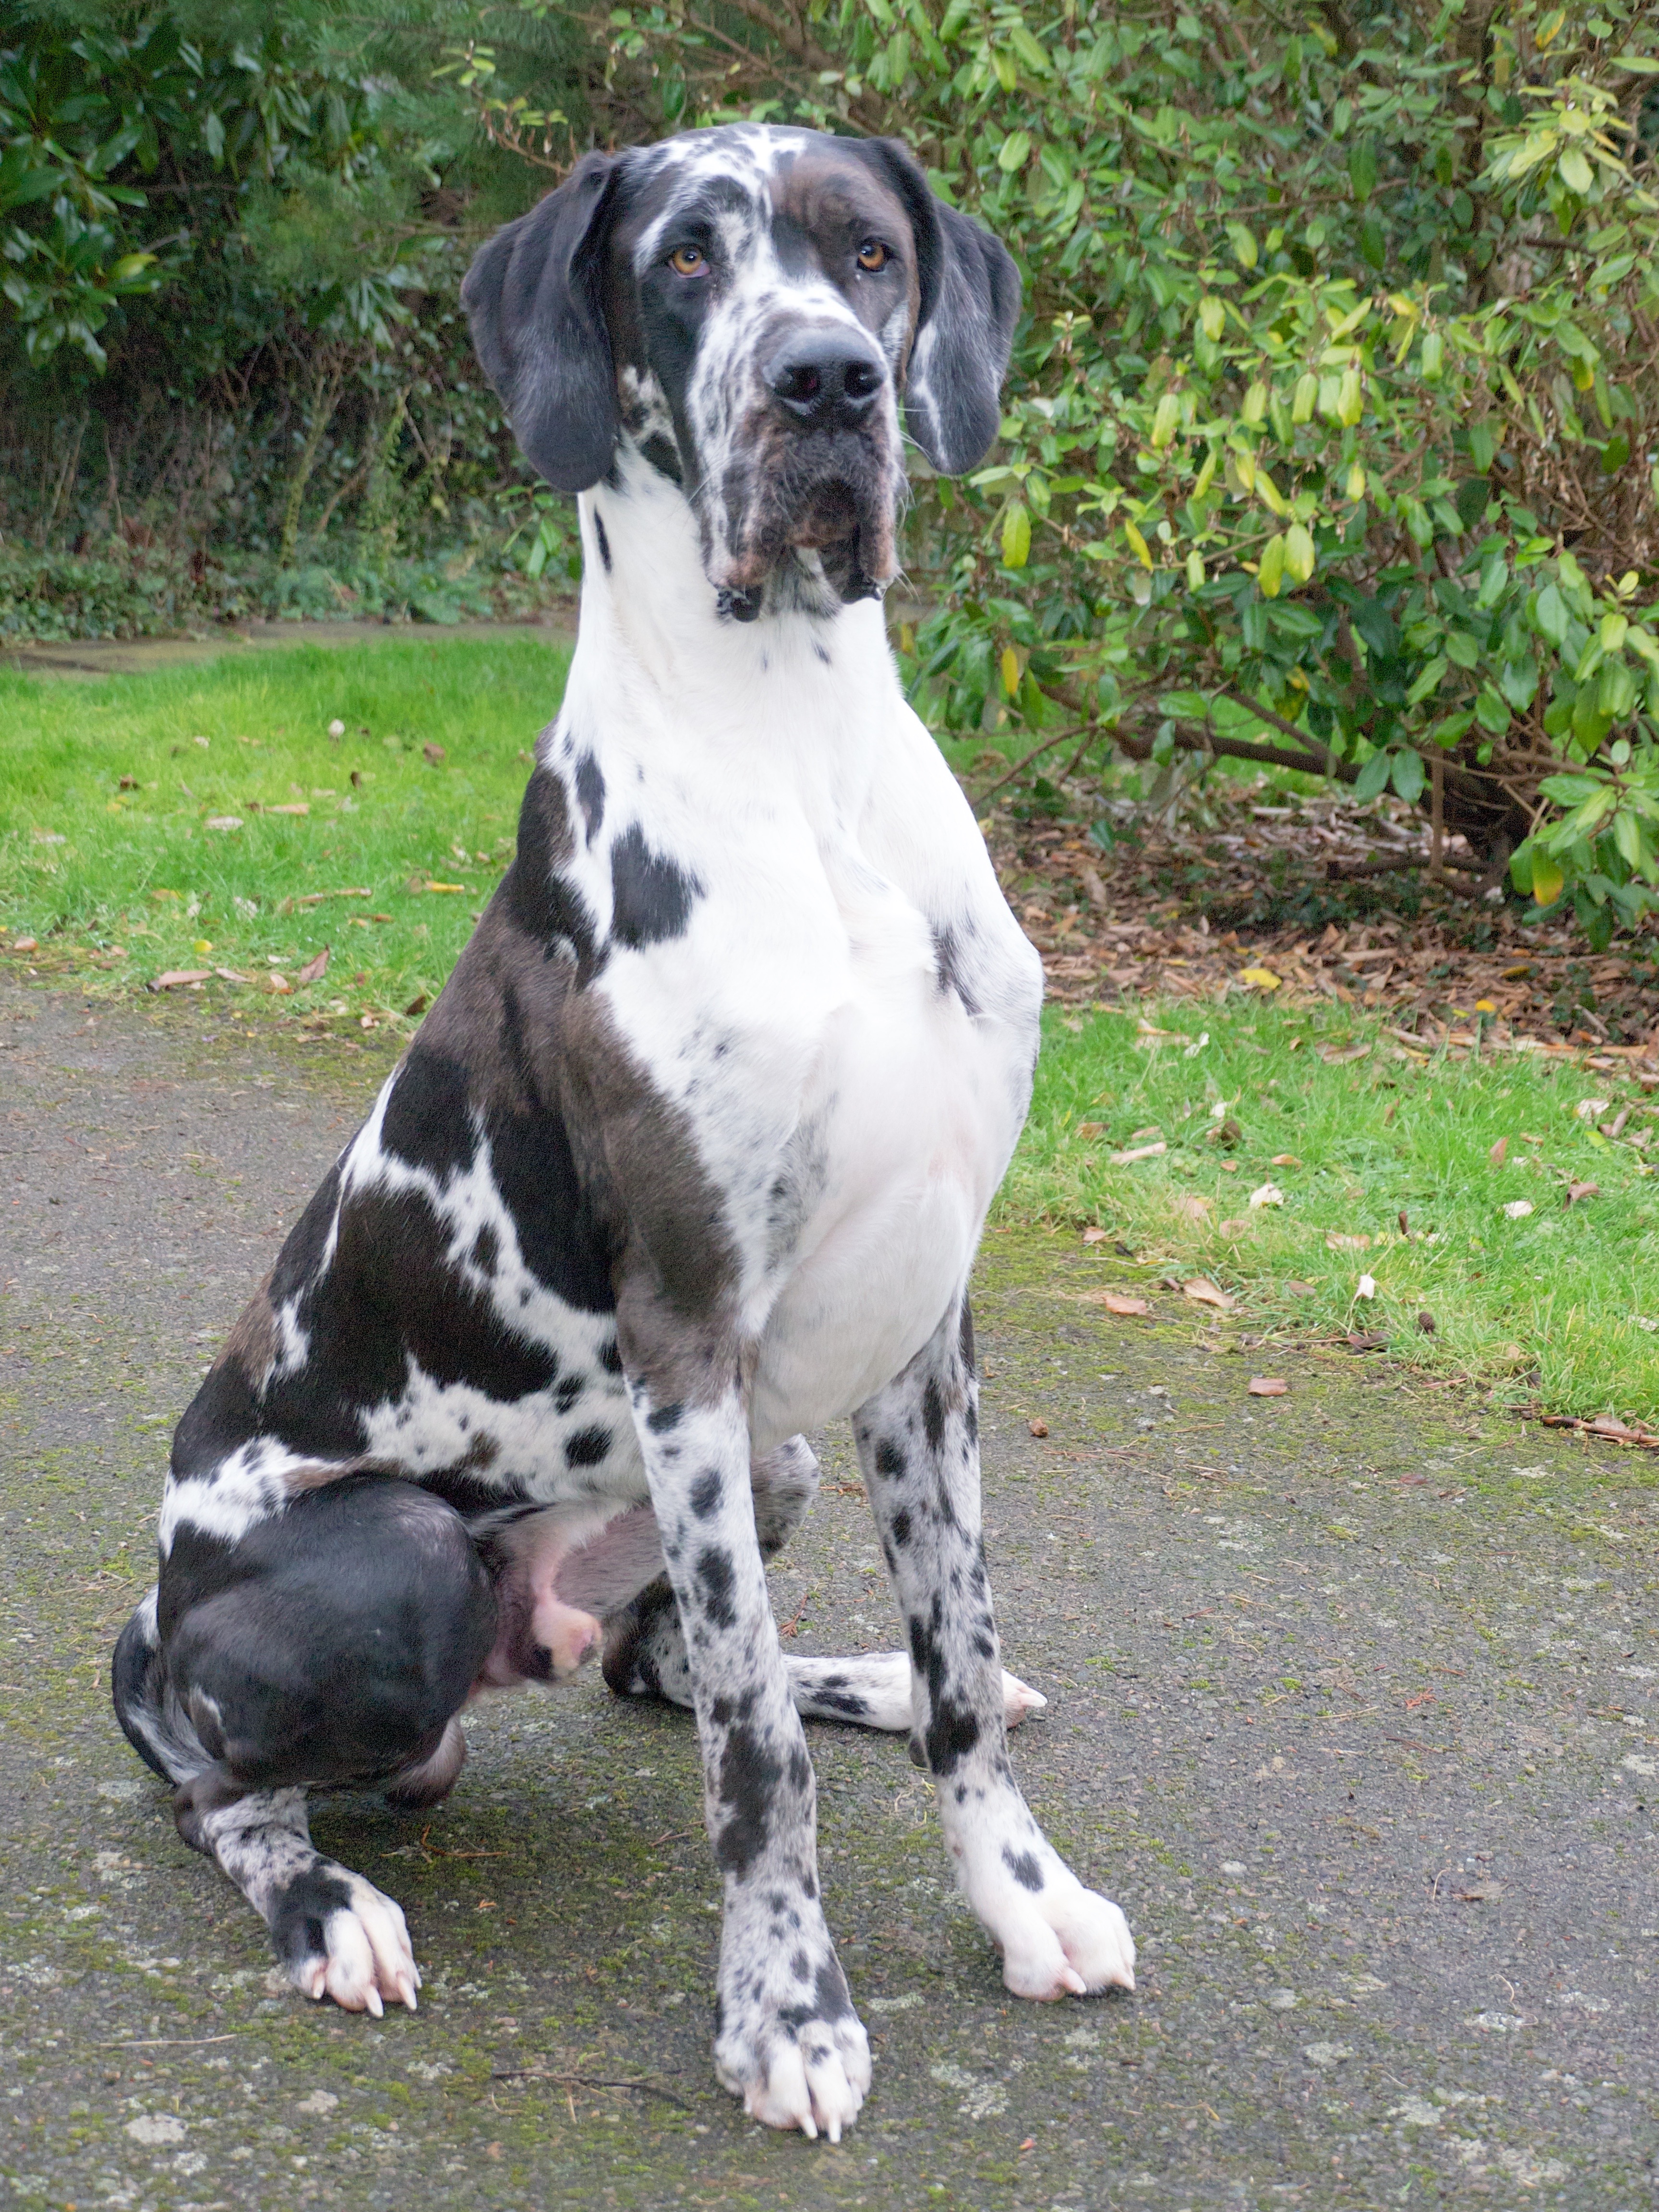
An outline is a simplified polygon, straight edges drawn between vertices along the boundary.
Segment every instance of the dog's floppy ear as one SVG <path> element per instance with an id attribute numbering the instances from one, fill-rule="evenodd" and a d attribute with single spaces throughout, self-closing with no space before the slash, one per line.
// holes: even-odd
<path id="1" fill-rule="evenodd" d="M 511 421 L 520 447 L 535 469 L 556 489 L 574 494 L 599 482 L 611 465 L 618 424 L 615 370 L 602 301 L 604 248 L 620 164 L 614 155 L 590 152 L 578 162 L 568 179 L 528 214 L 501 228 L 476 255 L 461 289 L 476 351 Z"/>
<path id="2" fill-rule="evenodd" d="M 981 225 L 936 198 L 914 155 L 901 140 L 862 141 L 861 150 L 875 161 L 904 203 L 916 244 L 921 299 L 905 388 L 906 427 L 931 464 L 943 475 L 958 475 L 978 465 L 995 438 L 1000 415 L 999 397 L 1021 302 L 1020 278 L 1014 262 L 1001 243 Z"/>

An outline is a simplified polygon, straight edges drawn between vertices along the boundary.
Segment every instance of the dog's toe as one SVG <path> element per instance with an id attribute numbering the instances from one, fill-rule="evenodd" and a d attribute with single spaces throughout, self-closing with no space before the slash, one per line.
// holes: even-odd
<path id="1" fill-rule="evenodd" d="M 1115 1903 L 1085 1888 L 1072 1877 L 1062 1882 L 1051 1876 L 1041 1897 L 1009 1898 L 993 1932 L 1003 1948 L 1005 1984 L 1016 1995 L 1041 2002 L 1097 1993 L 1110 1986 L 1134 1990 L 1135 1948 L 1123 1913 Z"/>
<path id="2" fill-rule="evenodd" d="M 1068 1963 L 1083 1982 L 1083 1992 L 1095 1993 L 1114 1985 L 1133 1991 L 1135 1986 L 1135 1947 L 1124 1914 L 1115 1903 L 1079 1886 L 1073 1896 L 1060 1898 L 1054 1917 L 1055 1929 Z"/>

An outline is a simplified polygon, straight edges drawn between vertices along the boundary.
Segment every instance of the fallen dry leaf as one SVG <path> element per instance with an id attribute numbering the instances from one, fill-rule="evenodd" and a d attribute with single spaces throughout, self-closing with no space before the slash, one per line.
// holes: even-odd
<path id="1" fill-rule="evenodd" d="M 293 986 L 288 979 L 277 971 L 272 970 L 258 980 L 264 988 L 273 994 L 283 995 L 291 995 Z"/>
<path id="2" fill-rule="evenodd" d="M 321 979 L 325 973 L 329 963 L 330 949 L 326 945 L 322 951 L 297 972 L 295 981 L 298 985 L 307 985 Z"/>
<path id="3" fill-rule="evenodd" d="M 1237 979 L 1242 983 L 1269 992 L 1275 991 L 1281 988 L 1282 979 L 1268 969 L 1256 965 L 1242 970 Z"/>
<path id="4" fill-rule="evenodd" d="M 1600 1195 L 1599 1186 L 1593 1182 L 1574 1182 L 1568 1184 L 1565 1202 L 1568 1206 Z"/>
<path id="5" fill-rule="evenodd" d="M 1520 1200 L 1506 1203 L 1503 1208 L 1504 1215 L 1510 1219 L 1521 1219 L 1528 1216 L 1534 1211 L 1532 1200 Z"/>
<path id="6" fill-rule="evenodd" d="M 1212 1209 L 1213 1201 L 1206 1197 L 1191 1194 L 1182 1194 L 1173 1199 L 1171 1210 L 1180 1218 L 1196 1222 L 1203 1220 Z"/>
<path id="7" fill-rule="evenodd" d="M 1285 1194 L 1275 1184 L 1268 1180 L 1252 1192 L 1246 1202 L 1251 1209 L 1283 1206 Z"/>
<path id="8" fill-rule="evenodd" d="M 1254 1225 L 1248 1218 L 1233 1218 L 1222 1221 L 1218 1224 L 1218 1233 L 1226 1237 L 1235 1240 L 1249 1233 Z"/>
<path id="9" fill-rule="evenodd" d="M 1316 1048 L 1319 1058 L 1328 1065 L 1341 1065 L 1357 1061 L 1370 1055 L 1373 1047 L 1368 1041 L 1342 1046 L 1322 1044 Z"/>
<path id="10" fill-rule="evenodd" d="M 1115 1165 L 1127 1164 L 1146 1158 L 1164 1154 L 1168 1149 L 1166 1141 L 1158 1141 L 1113 1152 L 1109 1157 L 1110 1164 Z"/>
<path id="11" fill-rule="evenodd" d="M 1285 1379 L 1272 1376 L 1253 1376 L 1249 1379 L 1248 1389 L 1249 1395 L 1261 1397 L 1276 1397 L 1289 1395 L 1289 1387 Z"/>
<path id="12" fill-rule="evenodd" d="M 1149 1302 L 1143 1298 L 1109 1291 L 1099 1294 L 1099 1303 L 1111 1314 L 1124 1316 L 1144 1316 L 1149 1310 Z"/>
<path id="13" fill-rule="evenodd" d="M 1299 1168 L 1304 1164 L 1297 1156 L 1285 1152 L 1273 1157 L 1269 1164 L 1275 1167 L 1287 1167 Z"/>
<path id="14" fill-rule="evenodd" d="M 25 936 L 16 939 L 12 948 L 15 951 L 21 953 L 32 953 L 38 951 L 38 939 L 32 936 Z"/>
<path id="15" fill-rule="evenodd" d="M 1495 1167 L 1504 1164 L 1507 1152 L 1508 1140 L 1507 1136 L 1502 1136 L 1493 1144 L 1489 1152 L 1489 1163 Z"/>
<path id="16" fill-rule="evenodd" d="M 216 967 L 214 973 L 224 981 L 241 985 L 247 985 L 252 980 L 247 975 L 222 967 Z"/>
<path id="17" fill-rule="evenodd" d="M 1049 1435 L 1048 1424 L 1040 1417 L 1033 1417 L 1028 1420 L 1028 1430 L 1032 1437 L 1042 1439 Z"/>
<path id="18" fill-rule="evenodd" d="M 1082 1242 L 1086 1246 L 1099 1243 L 1108 1240 L 1109 1231 L 1097 1226 L 1089 1226 L 1082 1230 Z"/>
<path id="19" fill-rule="evenodd" d="M 266 807 L 263 810 L 270 814 L 294 817 L 307 817 L 310 813 L 308 802 L 302 801 L 274 805 Z"/>
<path id="20" fill-rule="evenodd" d="M 207 981 L 213 972 L 210 969 L 166 971 L 155 978 L 149 987 L 152 991 L 159 991 L 189 986 Z"/>
<path id="21" fill-rule="evenodd" d="M 1376 1297 L 1376 1287 L 1375 1279 L 1368 1273 L 1360 1274 L 1356 1287 L 1356 1297 L 1368 1300 Z"/>
<path id="22" fill-rule="evenodd" d="M 1182 1285 L 1182 1293 L 1189 1299 L 1225 1310 L 1231 1310 L 1237 1301 L 1206 1278 L 1190 1278 Z"/>
<path id="23" fill-rule="evenodd" d="M 1334 1251 L 1358 1251 L 1369 1249 L 1371 1243 L 1370 1235 L 1363 1233 L 1353 1235 L 1343 1233 L 1331 1233 L 1325 1238 L 1327 1249 Z"/>
<path id="24" fill-rule="evenodd" d="M 1103 1133 L 1103 1125 L 1097 1122 L 1088 1121 L 1079 1124 L 1074 1133 L 1078 1138 L 1086 1139 L 1098 1137 Z"/>
<path id="25" fill-rule="evenodd" d="M 406 1017 L 416 1017 L 424 1012 L 428 1003 L 428 994 L 423 991 L 417 994 L 403 1010 Z"/>
<path id="26" fill-rule="evenodd" d="M 429 764 L 435 767 L 447 757 L 445 748 L 435 742 L 427 742 L 422 748 L 423 757 Z"/>
<path id="27" fill-rule="evenodd" d="M 1297 1279 L 1291 1279 L 1286 1280 L 1283 1287 L 1288 1294 L 1300 1297 L 1316 1295 L 1315 1285 Z"/>

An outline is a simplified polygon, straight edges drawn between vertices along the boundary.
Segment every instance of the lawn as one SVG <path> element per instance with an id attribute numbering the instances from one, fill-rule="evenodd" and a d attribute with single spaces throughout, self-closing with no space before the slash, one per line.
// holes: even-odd
<path id="1" fill-rule="evenodd" d="M 439 989 L 514 848 L 518 809 L 536 734 L 558 707 L 568 648 L 520 635 L 483 641 L 416 637 L 357 648 L 301 648 L 92 683 L 0 674 L 0 915 L 10 941 L 35 937 L 41 969 L 128 988 L 175 972 L 207 974 L 202 994 L 242 1014 L 277 1006 L 319 1026 L 413 1028 L 404 1010 Z M 310 983 L 298 978 L 326 950 L 326 969 Z"/>
<path id="2" fill-rule="evenodd" d="M 1559 1411 L 1659 1421 L 1659 1103 L 1620 1069 L 1590 1070 L 1577 1055 L 1485 1050 L 1425 1058 L 1391 1036 L 1384 1020 L 1342 1007 L 1285 1007 L 1236 993 L 1221 1001 L 1049 1019 L 1031 1119 L 994 1221 L 1045 1222 L 1073 1239 L 1093 1228 L 1103 1285 L 1201 1316 L 1221 1310 L 1181 1297 L 1189 1279 L 1212 1284 L 1251 1332 L 1382 1339 L 1389 1356 Z M 568 654 L 553 642 L 415 638 L 357 648 L 306 648 L 92 684 L 0 675 L 0 920 L 16 967 L 102 994 L 130 994 L 170 973 L 194 974 L 216 1018 L 400 1039 L 441 986 L 507 858 L 534 735 L 556 708 Z"/>

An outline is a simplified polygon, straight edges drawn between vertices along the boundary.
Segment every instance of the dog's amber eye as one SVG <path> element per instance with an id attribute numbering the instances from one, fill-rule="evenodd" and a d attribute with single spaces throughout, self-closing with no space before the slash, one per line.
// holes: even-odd
<path id="1" fill-rule="evenodd" d="M 860 247 L 856 257 L 858 267 L 869 273 L 874 273 L 883 269 L 890 258 L 889 251 L 884 245 L 875 240 L 868 240 Z"/>
<path id="2" fill-rule="evenodd" d="M 670 256 L 670 264 L 677 273 L 687 276 L 695 276 L 704 273 L 708 267 L 706 258 L 701 250 L 695 246 L 687 244 L 678 246 Z"/>

